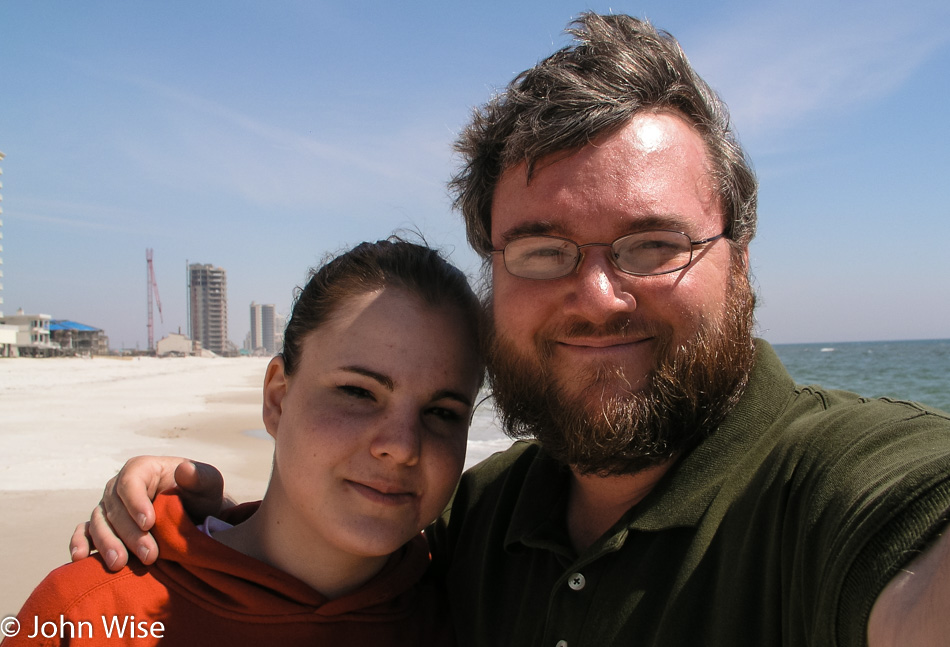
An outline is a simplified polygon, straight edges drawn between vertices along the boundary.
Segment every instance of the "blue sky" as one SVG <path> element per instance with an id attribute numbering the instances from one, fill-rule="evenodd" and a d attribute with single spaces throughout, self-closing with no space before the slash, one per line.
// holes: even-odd
<path id="1" fill-rule="evenodd" d="M 146 347 L 146 248 L 152 248 L 164 320 L 156 323 L 156 337 L 186 327 L 185 262 L 210 263 L 228 270 L 230 337 L 240 347 L 248 328 L 248 305 L 253 299 L 289 311 L 293 290 L 325 253 L 402 228 L 418 230 L 472 274 L 479 264 L 466 245 L 458 216 L 450 211 L 445 183 L 456 164 L 450 145 L 471 111 L 519 72 L 567 42 L 562 30 L 576 13 L 589 9 L 647 17 L 679 39 L 696 67 L 729 104 L 737 131 L 751 157 L 761 184 L 759 234 L 751 247 L 761 335 L 777 343 L 950 337 L 950 273 L 946 262 L 950 224 L 950 4 L 942 0 L 777 3 L 640 1 L 584 4 L 557 0 L 522 2 L 302 2 L 192 1 L 132 2 L 3 0 L 0 4 L 0 149 L 3 153 L 3 313 L 40 312 L 104 328 L 114 347 Z"/>

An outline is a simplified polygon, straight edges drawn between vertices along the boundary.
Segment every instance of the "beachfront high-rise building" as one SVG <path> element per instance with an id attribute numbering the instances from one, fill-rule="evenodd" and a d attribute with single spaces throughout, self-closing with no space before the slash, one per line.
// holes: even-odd
<path id="1" fill-rule="evenodd" d="M 287 324 L 287 315 L 275 314 L 275 354 L 283 351 L 283 344 L 286 326 Z"/>
<path id="2" fill-rule="evenodd" d="M 253 352 L 263 347 L 262 328 L 262 306 L 253 301 L 250 305 L 250 328 L 246 350 Z"/>
<path id="3" fill-rule="evenodd" d="M 276 310 L 274 304 L 259 304 L 252 302 L 250 308 L 250 351 L 255 352 L 260 350 L 267 355 L 275 355 L 277 350 L 276 323 Z"/>
<path id="4" fill-rule="evenodd" d="M 276 354 L 276 332 L 275 328 L 276 318 L 276 310 L 274 304 L 264 304 L 262 307 L 262 333 L 265 351 L 268 355 L 272 355 Z"/>
<path id="5" fill-rule="evenodd" d="M 2 245 L 2 180 L 2 168 L 0 168 L 0 255 L 3 250 Z M 2 254 L 0 257 L 0 317 L 3 317 L 2 307 L 3 301 L 2 292 L 3 288 L 2 281 L 3 276 L 2 265 Z M 0 163 L 5 157 L 4 153 L 0 152 Z"/>
<path id="6" fill-rule="evenodd" d="M 229 351 L 227 323 L 227 283 L 225 270 L 208 264 L 190 264 L 188 268 L 189 320 L 189 334 L 190 338 L 201 342 L 203 348 L 218 354 L 225 354 Z"/>
<path id="7" fill-rule="evenodd" d="M 2 294 L 2 279 L 3 275 L 2 268 L 2 256 L 0 256 L 0 357 L 9 357 L 18 355 L 19 326 L 4 324 L 2 308 L 3 301 Z M 2 253 L 2 193 L 0 193 L 0 253 Z M 4 159 L 5 155 L 0 151 L 0 162 Z M 2 179 L 2 168 L 0 168 L 0 179 Z M 0 189 L 2 189 L 2 182 L 0 182 Z"/>

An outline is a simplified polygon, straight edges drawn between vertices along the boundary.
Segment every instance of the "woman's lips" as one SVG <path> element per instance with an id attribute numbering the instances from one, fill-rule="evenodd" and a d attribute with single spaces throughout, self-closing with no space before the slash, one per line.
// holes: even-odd
<path id="1" fill-rule="evenodd" d="M 413 502 L 417 495 L 410 489 L 400 484 L 383 482 L 364 482 L 349 480 L 347 482 L 353 490 L 369 500 L 383 505 L 394 506 L 404 505 Z"/>

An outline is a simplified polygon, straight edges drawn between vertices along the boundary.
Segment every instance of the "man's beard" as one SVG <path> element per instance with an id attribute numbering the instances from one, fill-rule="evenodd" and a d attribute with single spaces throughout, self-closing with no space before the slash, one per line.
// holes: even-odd
<path id="1" fill-rule="evenodd" d="M 653 330 L 657 337 L 653 365 L 641 389 L 630 389 L 631 380 L 620 366 L 602 366 L 584 376 L 567 376 L 575 390 L 571 394 L 552 371 L 551 353 L 541 341 L 534 357 L 518 352 L 511 342 L 496 335 L 489 347 L 489 380 L 507 434 L 513 438 L 538 438 L 546 452 L 578 473 L 603 476 L 631 474 L 665 462 L 688 451 L 720 424 L 744 391 L 754 359 L 753 325 L 755 299 L 741 263 L 734 259 L 726 305 L 719 321 L 702 320 L 691 338 L 674 347 L 671 331 Z M 630 322 L 625 320 L 613 322 L 604 333 L 622 331 Z"/>

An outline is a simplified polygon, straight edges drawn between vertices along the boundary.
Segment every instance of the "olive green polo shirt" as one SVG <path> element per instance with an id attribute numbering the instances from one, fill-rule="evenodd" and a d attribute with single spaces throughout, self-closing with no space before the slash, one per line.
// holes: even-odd
<path id="1" fill-rule="evenodd" d="M 867 616 L 878 593 L 902 565 L 943 526 L 950 503 L 950 416 L 917 404 L 861 398 L 853 394 L 795 385 L 767 342 L 758 341 L 755 367 L 744 396 L 719 429 L 678 462 L 646 497 L 580 556 L 569 543 L 563 515 L 571 474 L 534 443 L 519 442 L 464 474 L 447 520 L 434 534 L 436 563 L 445 576 L 461 645 L 487 646 L 603 647 L 610 645 L 689 646 L 864 645 Z"/>

